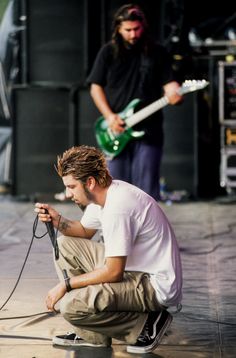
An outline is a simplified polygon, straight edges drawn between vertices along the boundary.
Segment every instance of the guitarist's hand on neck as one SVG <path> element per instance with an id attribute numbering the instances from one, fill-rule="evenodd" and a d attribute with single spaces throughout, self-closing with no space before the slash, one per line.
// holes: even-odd
<path id="1" fill-rule="evenodd" d="M 179 88 L 180 90 L 180 84 L 177 82 L 174 81 L 170 82 L 163 87 L 164 91 L 164 95 L 168 98 L 169 104 L 174 105 L 182 101 L 183 99 L 183 98 L 178 92 Z"/>
<path id="2" fill-rule="evenodd" d="M 109 128 L 115 133 L 123 133 L 125 130 L 125 123 L 123 119 L 117 114 L 115 113 L 113 113 L 106 118 L 106 119 L 108 123 Z"/>

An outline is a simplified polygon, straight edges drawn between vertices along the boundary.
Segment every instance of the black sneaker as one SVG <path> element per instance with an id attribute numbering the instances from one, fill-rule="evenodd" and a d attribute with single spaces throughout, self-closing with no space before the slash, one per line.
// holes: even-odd
<path id="1" fill-rule="evenodd" d="M 63 335 L 55 336 L 52 341 L 52 342 L 54 345 L 67 346 L 80 347 L 78 346 L 87 347 L 107 347 L 106 345 L 102 344 L 95 344 L 88 342 L 87 342 L 80 337 L 78 336 L 74 333 L 68 332 L 67 334 Z"/>
<path id="2" fill-rule="evenodd" d="M 160 312 L 150 312 L 147 319 L 144 327 L 135 344 L 127 346 L 127 352 L 132 353 L 148 353 L 152 351 L 157 347 L 170 324 L 173 318 L 168 311 L 165 310 Z"/>

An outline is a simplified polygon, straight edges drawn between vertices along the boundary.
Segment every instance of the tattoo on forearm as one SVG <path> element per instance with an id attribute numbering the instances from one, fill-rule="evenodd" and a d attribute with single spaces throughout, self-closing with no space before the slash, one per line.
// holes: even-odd
<path id="1" fill-rule="evenodd" d="M 63 233 L 64 233 L 70 228 L 70 224 L 69 220 L 62 218 L 61 217 L 61 221 L 60 221 L 58 229 Z"/>

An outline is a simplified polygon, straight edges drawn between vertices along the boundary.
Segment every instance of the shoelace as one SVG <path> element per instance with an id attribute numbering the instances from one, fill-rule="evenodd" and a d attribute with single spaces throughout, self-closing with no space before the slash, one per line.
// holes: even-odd
<path id="1" fill-rule="evenodd" d="M 145 343 L 149 338 L 150 340 L 150 336 L 148 330 L 148 326 L 146 323 L 141 333 L 138 338 L 138 341 L 143 342 Z"/>
<path id="2" fill-rule="evenodd" d="M 145 342 L 144 343 L 149 340 L 154 338 L 156 334 L 156 330 L 151 334 L 153 335 L 150 335 L 149 330 L 149 326 L 147 322 L 146 323 L 141 333 L 140 334 L 140 335 L 137 340 L 141 342 Z M 156 325 L 158 321 L 159 321 L 161 317 L 161 312 L 156 319 L 155 323 Z"/>
<path id="3" fill-rule="evenodd" d="M 76 334 L 74 332 L 70 331 L 68 331 L 65 335 L 65 337 L 67 337 L 72 334 Z"/>
<path id="4" fill-rule="evenodd" d="M 75 335 L 73 342 L 76 343 L 77 338 L 79 340 L 81 340 L 81 337 L 77 335 L 73 332 L 70 332 L 70 331 L 66 333 L 65 338 L 66 338 L 71 335 Z"/>
<path id="5" fill-rule="evenodd" d="M 74 342 L 75 344 L 77 339 L 80 340 L 82 340 L 80 339 L 82 338 L 77 335 L 75 335 Z"/>

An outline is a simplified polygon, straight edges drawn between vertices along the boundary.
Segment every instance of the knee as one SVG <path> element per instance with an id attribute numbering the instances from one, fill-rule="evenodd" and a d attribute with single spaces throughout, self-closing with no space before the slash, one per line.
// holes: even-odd
<path id="1" fill-rule="evenodd" d="M 70 313 L 71 309 L 71 305 L 69 300 L 68 302 L 67 296 L 69 295 L 64 296 L 61 300 L 60 305 L 60 312 L 64 318 L 68 320 L 69 318 Z"/>
<path id="2" fill-rule="evenodd" d="M 74 238 L 62 235 L 57 238 L 57 241 L 60 252 L 67 252 L 69 247 L 71 246 L 71 242 L 72 242 Z"/>
<path id="3" fill-rule="evenodd" d="M 69 294 L 67 294 L 61 299 L 60 306 L 60 312 L 63 317 L 66 321 L 71 322 L 76 318 L 77 321 L 81 320 L 79 319 L 83 319 L 89 314 L 76 309 L 73 304 L 73 298 L 71 298 Z"/>
<path id="4" fill-rule="evenodd" d="M 57 240 L 58 244 L 60 247 L 67 241 L 68 237 L 63 235 L 62 235 L 58 237 Z"/>

